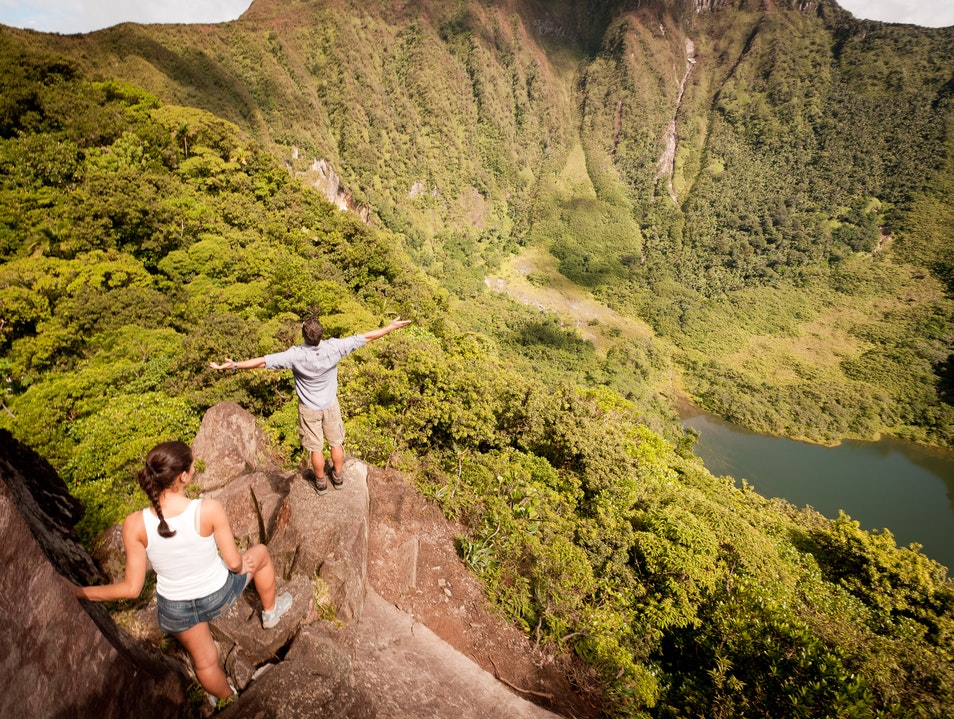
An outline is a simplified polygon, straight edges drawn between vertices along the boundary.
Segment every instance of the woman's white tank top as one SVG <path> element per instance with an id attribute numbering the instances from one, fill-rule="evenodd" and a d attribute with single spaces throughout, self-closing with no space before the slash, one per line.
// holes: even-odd
<path id="1" fill-rule="evenodd" d="M 169 538 L 158 535 L 159 519 L 150 508 L 143 509 L 143 515 L 147 538 L 146 555 L 157 575 L 157 593 L 168 600 L 189 600 L 204 597 L 220 589 L 226 582 L 229 571 L 218 553 L 213 534 L 205 538 L 198 532 L 200 499 L 191 501 L 186 510 L 174 517 L 166 519 L 168 526 L 177 533 Z"/>

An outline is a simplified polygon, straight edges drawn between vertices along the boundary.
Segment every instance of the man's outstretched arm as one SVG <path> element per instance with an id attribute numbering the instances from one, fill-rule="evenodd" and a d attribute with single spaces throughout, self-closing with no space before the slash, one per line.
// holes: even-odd
<path id="1" fill-rule="evenodd" d="M 397 317 L 390 322 L 390 324 L 384 327 L 373 330 L 363 333 L 364 338 L 369 342 L 373 341 L 393 331 L 404 327 L 410 324 L 412 321 Z"/>
<path id="2" fill-rule="evenodd" d="M 264 357 L 255 358 L 236 362 L 227 357 L 224 363 L 218 364 L 214 362 L 210 362 L 210 367 L 215 370 L 238 369 L 245 369 L 264 368 L 266 364 Z"/>

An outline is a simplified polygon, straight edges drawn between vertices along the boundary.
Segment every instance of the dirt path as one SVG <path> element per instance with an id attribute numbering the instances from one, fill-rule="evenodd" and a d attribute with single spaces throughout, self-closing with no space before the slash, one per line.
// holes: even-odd
<path id="1" fill-rule="evenodd" d="M 654 333 L 646 323 L 623 316 L 595 300 L 584 290 L 561 275 L 558 270 L 556 259 L 542 248 L 529 248 L 506 264 L 498 275 L 485 277 L 485 283 L 490 289 L 503 293 L 524 304 L 557 314 L 565 325 L 576 327 L 583 338 L 593 343 L 599 353 L 604 354 L 618 337 L 631 338 L 651 337 Z"/>

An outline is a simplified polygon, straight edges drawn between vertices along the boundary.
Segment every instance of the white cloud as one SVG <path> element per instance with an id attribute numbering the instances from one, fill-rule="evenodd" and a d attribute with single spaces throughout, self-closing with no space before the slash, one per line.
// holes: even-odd
<path id="1" fill-rule="evenodd" d="M 954 0 L 838 0 L 838 4 L 858 18 L 889 22 L 915 24 L 927 27 L 945 27 L 954 26 Z"/>
<path id="2" fill-rule="evenodd" d="M 0 0 L 0 23 L 15 27 L 67 34 L 89 32 L 125 22 L 150 23 L 208 23 L 223 22 L 236 19 L 250 6 L 252 0 Z"/>

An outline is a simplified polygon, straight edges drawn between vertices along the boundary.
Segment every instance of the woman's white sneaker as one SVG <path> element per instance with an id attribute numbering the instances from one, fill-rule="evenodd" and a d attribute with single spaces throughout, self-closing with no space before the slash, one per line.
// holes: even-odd
<path id="1" fill-rule="evenodd" d="M 279 622 L 281 618 L 290 608 L 293 602 L 293 598 L 290 593 L 286 592 L 277 598 L 274 609 L 270 611 L 262 611 L 262 624 L 265 629 L 274 628 Z"/>

